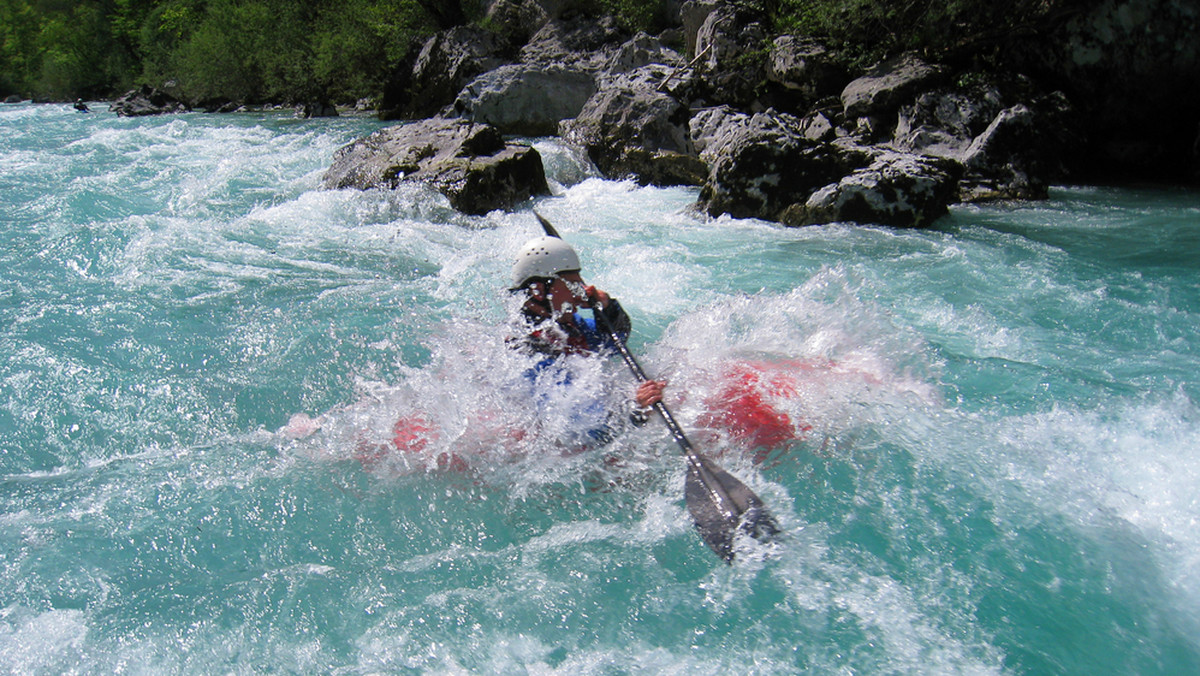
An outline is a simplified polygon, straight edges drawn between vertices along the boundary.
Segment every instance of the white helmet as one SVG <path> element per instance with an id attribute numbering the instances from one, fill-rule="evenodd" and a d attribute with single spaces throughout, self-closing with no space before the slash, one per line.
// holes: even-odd
<path id="1" fill-rule="evenodd" d="M 518 253 L 512 268 L 512 289 L 519 289 L 532 278 L 549 278 L 563 272 L 579 271 L 581 267 L 578 257 L 573 248 L 560 238 L 544 236 L 528 241 Z"/>

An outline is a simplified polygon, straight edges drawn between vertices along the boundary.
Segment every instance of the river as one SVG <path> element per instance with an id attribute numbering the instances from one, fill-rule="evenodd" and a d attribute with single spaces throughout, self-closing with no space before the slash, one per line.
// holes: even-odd
<path id="1" fill-rule="evenodd" d="M 279 113 L 121 118 L 54 105 L 0 106 L 0 452 L 0 670 L 15 673 L 667 673 L 1198 674 L 1200 666 L 1200 194 L 1180 189 L 1058 186 L 1044 202 L 956 207 L 931 230 L 835 225 L 799 229 L 692 213 L 697 191 L 604 180 L 554 139 L 537 139 L 554 194 L 510 212 L 468 218 L 429 190 L 321 191 L 320 178 L 338 148 L 382 125 L 368 118 L 301 120 Z M 715 558 L 693 531 L 683 500 L 683 459 L 661 423 L 625 429 L 607 446 L 570 442 L 582 391 L 605 391 L 618 406 L 634 383 L 618 359 L 587 362 L 571 386 L 552 391 L 531 409 L 521 361 L 506 344 L 514 299 L 505 291 L 512 255 L 539 231 L 534 206 L 579 250 L 585 278 L 619 298 L 635 324 L 629 344 L 649 373 L 668 380 L 667 402 L 698 447 L 760 494 L 785 532 L 773 544 L 746 546 L 732 566 Z M 755 381 L 790 426 L 791 439 L 764 451 L 714 421 L 713 404 L 747 363 L 775 369 Z M 398 430 L 421 438 L 401 449 L 391 441 Z"/>

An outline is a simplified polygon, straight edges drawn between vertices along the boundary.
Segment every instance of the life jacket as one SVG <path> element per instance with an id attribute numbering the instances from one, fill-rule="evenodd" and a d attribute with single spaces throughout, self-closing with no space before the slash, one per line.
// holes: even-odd
<path id="1" fill-rule="evenodd" d="M 574 385 L 574 375 L 567 358 L 574 356 L 605 356 L 616 350 L 612 337 L 598 322 L 592 310 L 588 309 L 563 316 L 557 322 L 523 310 L 522 319 L 529 332 L 515 343 L 514 347 L 542 357 L 526 370 L 525 377 L 534 389 L 531 393 L 535 405 L 541 410 L 554 406 L 555 398 Z M 614 421 L 619 418 L 610 409 L 607 392 L 596 392 L 596 397 L 572 413 L 571 417 L 576 423 L 575 439 L 566 441 L 584 446 L 604 445 L 617 436 Z M 608 324 L 622 341 L 627 338 L 630 328 L 629 317 L 616 300 L 611 300 L 603 311 Z"/>
<path id="2" fill-rule="evenodd" d="M 605 354 L 616 350 L 616 346 L 608 332 L 598 325 L 598 321 L 591 309 L 579 310 L 554 321 L 523 310 L 522 317 L 530 332 L 523 339 L 521 347 L 533 352 L 554 356 L 569 354 Z M 613 298 L 603 310 L 604 317 L 617 335 L 618 339 L 624 341 L 628 336 L 631 324 L 628 315 Z"/>

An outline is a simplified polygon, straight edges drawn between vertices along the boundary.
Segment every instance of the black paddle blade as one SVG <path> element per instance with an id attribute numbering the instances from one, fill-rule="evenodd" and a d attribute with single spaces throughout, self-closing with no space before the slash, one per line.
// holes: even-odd
<path id="1" fill-rule="evenodd" d="M 732 563 L 734 556 L 734 543 L 738 534 L 745 534 L 765 543 L 779 533 L 779 529 L 759 497 L 741 482 L 704 457 L 696 453 L 694 462 L 690 462 L 685 482 L 685 502 L 701 537 L 726 563 Z"/>
<path id="2" fill-rule="evenodd" d="M 533 212 L 547 236 L 561 239 L 561 236 L 550 222 L 535 211 Z"/>

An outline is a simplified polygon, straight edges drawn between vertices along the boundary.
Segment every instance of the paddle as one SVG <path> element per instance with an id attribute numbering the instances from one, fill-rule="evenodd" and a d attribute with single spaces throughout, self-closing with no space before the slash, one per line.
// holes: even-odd
<path id="1" fill-rule="evenodd" d="M 734 541 L 739 533 L 749 535 L 761 541 L 767 541 L 780 532 L 760 498 L 739 480 L 722 469 L 695 449 L 665 404 L 661 401 L 653 405 L 685 456 L 688 465 L 685 483 L 685 502 L 701 537 L 726 563 L 732 563 L 734 556 Z M 593 305 L 593 311 L 599 326 L 604 330 L 639 383 L 649 380 L 639 363 L 614 330 L 598 306 Z M 562 238 L 548 221 L 535 211 L 535 215 L 548 237 Z"/>

